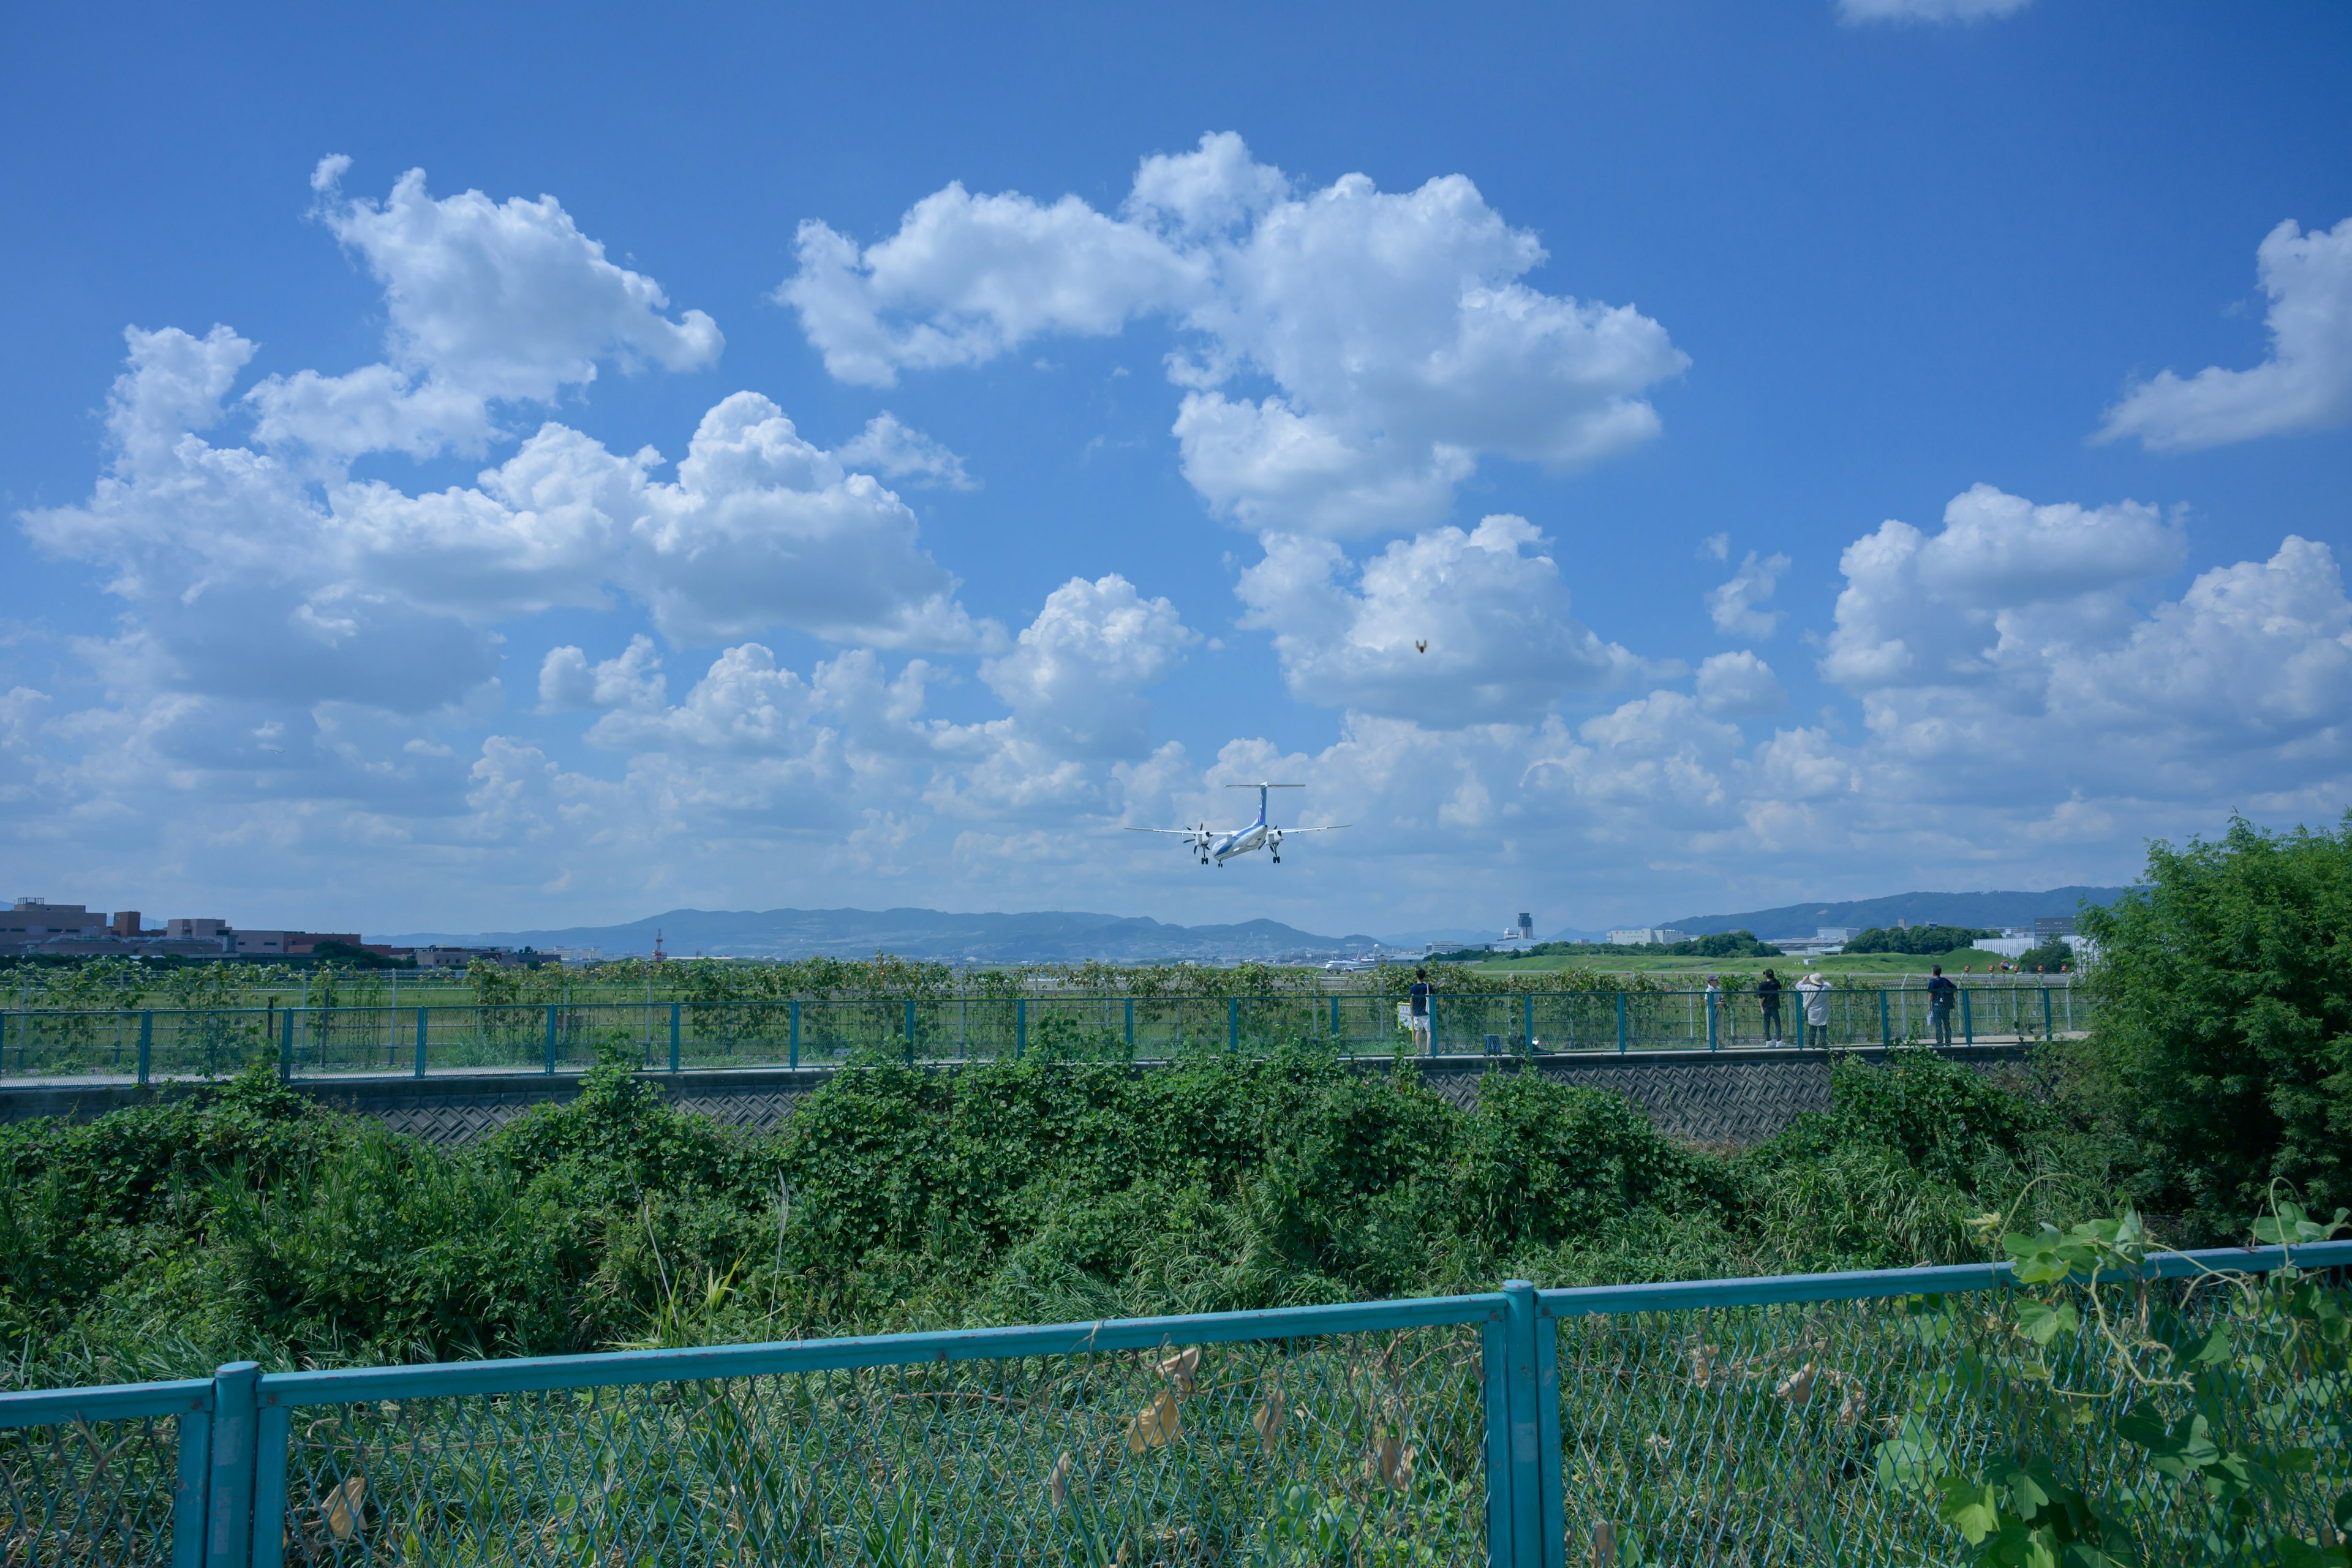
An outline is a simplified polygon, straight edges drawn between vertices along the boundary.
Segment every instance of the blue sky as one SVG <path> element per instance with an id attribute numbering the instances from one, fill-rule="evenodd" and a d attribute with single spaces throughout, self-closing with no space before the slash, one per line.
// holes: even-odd
<path id="1" fill-rule="evenodd" d="M 1194 6 L 1177 26 L 1086 8 L 741 10 L 71 11 L 5 22 L 6 355 L 0 362 L 0 844 L 20 893 L 264 924 L 457 929 L 620 920 L 677 904 L 1089 908 L 1190 921 L 1273 916 L 1325 931 L 1491 924 L 1527 908 L 1549 929 L 1883 891 L 2124 880 L 2150 837 L 2336 818 L 2352 794 L 2352 618 L 2341 576 L 2352 453 L 2352 16 L 2337 5 L 1806 0 L 1756 7 L 1617 3 L 1446 15 Z M 1357 824 L 1265 864 L 1208 870 L 1121 826 L 1223 819 L 1267 773 L 1301 781 L 1300 820 Z"/>

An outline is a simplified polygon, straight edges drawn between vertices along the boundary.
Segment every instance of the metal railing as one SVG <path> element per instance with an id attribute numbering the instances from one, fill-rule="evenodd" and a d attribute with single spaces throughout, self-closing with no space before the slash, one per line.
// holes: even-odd
<path id="1" fill-rule="evenodd" d="M 830 1066 L 877 1051 L 914 1062 L 984 1061 L 1038 1053 L 1081 1058 L 1161 1059 L 1303 1044 L 1343 1054 L 1382 1054 L 1403 1047 L 1438 1056 L 1889 1045 L 1908 1041 L 1959 1045 L 2054 1038 L 2088 1023 L 2070 984 L 1964 984 L 1939 1021 L 1924 987 L 1839 986 L 1808 997 L 1792 990 L 1769 1012 L 1753 992 L 1437 993 L 1425 1037 L 1416 1037 L 1396 999 L 1362 994 L 1274 997 L 1051 996 L 377 1006 L 0 1013 L 0 1078 L 138 1081 L 226 1076 L 256 1063 L 275 1063 L 286 1078 L 583 1070 L 616 1050 L 651 1069 Z"/>
<path id="2" fill-rule="evenodd" d="M 241 1362 L 205 1382 L 0 1395 L 0 1547 L 9 1563 L 165 1563 L 183 1568 L 280 1568 L 284 1563 L 1331 1563 L 1563 1568 L 1567 1563 L 1948 1562 L 1958 1552 L 1925 1478 L 1940 1458 L 1964 1462 L 2017 1435 L 1966 1299 L 2011 1283 L 2007 1265 L 1538 1291 L 1522 1281 L 1484 1295 L 1090 1323 L 268 1375 Z M 2320 1445 L 2308 1487 L 2308 1534 L 2348 1460 L 2331 1397 L 2277 1430 L 2277 1393 L 2258 1371 L 2237 1383 L 2218 1424 Z M 2126 1398 L 2085 1404 L 2066 1441 L 2077 1473 L 2135 1485 L 2115 1422 Z M 2147 1291 L 2218 1270 L 2262 1272 L 2287 1261 L 2277 1248 L 2156 1255 L 2139 1272 Z M 2087 1332 L 2067 1378 L 2089 1389 L 2114 1380 Z M 2352 1266 L 2352 1241 L 2294 1247 L 2303 1268 Z"/>

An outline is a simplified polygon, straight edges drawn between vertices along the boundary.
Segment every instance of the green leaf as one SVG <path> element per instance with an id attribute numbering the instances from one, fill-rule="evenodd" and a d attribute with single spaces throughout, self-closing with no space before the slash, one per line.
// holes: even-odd
<path id="1" fill-rule="evenodd" d="M 2063 1303 L 2054 1308 L 2041 1300 L 2029 1299 L 2021 1302 L 2017 1310 L 2020 1327 L 2037 1345 L 2047 1346 L 2062 1331 L 2072 1335 L 2079 1330 L 2079 1316 L 2073 1303 Z"/>
<path id="2" fill-rule="evenodd" d="M 1943 1498 L 1937 1510 L 1939 1519 L 1959 1530 L 1970 1545 L 1977 1545 L 2001 1527 L 2001 1518 L 1993 1487 L 1974 1478 L 1947 1477 L 1937 1483 Z"/>

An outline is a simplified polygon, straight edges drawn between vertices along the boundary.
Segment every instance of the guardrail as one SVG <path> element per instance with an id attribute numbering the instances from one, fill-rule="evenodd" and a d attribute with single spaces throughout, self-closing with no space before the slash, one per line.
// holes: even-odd
<path id="1" fill-rule="evenodd" d="M 479 1363 L 264 1374 L 241 1362 L 205 1382 L 0 1395 L 0 1535 L 9 1563 L 169 1561 L 178 1568 L 280 1568 L 284 1563 L 861 1563 L 894 1568 L 952 1562 L 1362 1563 L 1562 1568 L 1568 1563 L 1950 1561 L 1959 1546 L 1925 1480 L 1931 1454 L 1965 1459 L 2016 1436 L 1965 1298 L 2011 1282 L 2005 1265 L 1538 1291 L 1523 1281 L 1481 1295 L 1196 1316 Z M 2319 1530 L 2320 1482 L 2345 1470 L 2339 1409 L 2284 1412 L 2258 1368 L 2235 1384 L 2215 1436 L 2266 1422 L 2273 1438 L 2319 1442 L 2305 1530 Z M 2277 1247 L 2157 1255 L 2139 1271 L 2148 1291 L 2216 1270 L 2266 1272 L 2287 1260 Z M 2071 1424 L 2070 1456 L 2094 1479 L 2121 1475 L 2120 1398 L 2105 1398 Z M 2085 1331 L 2066 1375 L 2081 1388 L 2118 1392 L 2107 1341 Z M 2352 1241 L 2294 1247 L 2302 1268 L 2352 1266 Z"/>
<path id="2" fill-rule="evenodd" d="M 0 1013 L 0 1079 L 80 1078 L 129 1081 L 217 1077 L 273 1061 L 287 1079 L 502 1071 L 583 1071 L 607 1051 L 634 1052 L 646 1068 L 831 1066 L 875 1050 L 919 1063 L 989 1060 L 1040 1050 L 1065 1057 L 1160 1059 L 1302 1043 L 1346 1054 L 1382 1054 L 1402 1047 L 1445 1055 L 1735 1049 L 1752 1047 L 1891 1045 L 1907 1040 L 1958 1044 L 2049 1039 L 2087 1023 L 2069 985 L 1964 985 L 1939 1025 L 1924 987 L 1835 986 L 1808 1000 L 1793 990 L 1769 1014 L 1752 992 L 1437 993 L 1426 1040 L 1416 1043 L 1395 999 L 1362 994 L 1287 997 L 1057 997 L 619 1003 Z"/>

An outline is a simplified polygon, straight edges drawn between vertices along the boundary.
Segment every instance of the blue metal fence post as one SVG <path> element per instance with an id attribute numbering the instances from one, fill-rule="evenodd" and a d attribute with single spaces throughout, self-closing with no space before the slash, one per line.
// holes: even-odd
<path id="1" fill-rule="evenodd" d="M 789 1001 L 788 1011 L 789 1015 L 790 1044 L 789 1065 L 797 1069 L 801 1037 L 801 1003 L 797 997 Z"/>
<path id="2" fill-rule="evenodd" d="M 278 1070 L 281 1083 L 290 1081 L 293 1064 L 292 1042 L 290 1037 L 281 1037 L 278 1045 Z"/>
<path id="3" fill-rule="evenodd" d="M 1531 1056 L 1535 1047 L 1533 1011 L 1533 993 L 1528 993 L 1523 997 L 1523 1050 Z"/>
<path id="4" fill-rule="evenodd" d="M 556 1071 L 558 1048 L 559 1010 L 557 1005 L 549 1005 L 546 1008 L 544 1053 L 546 1073 L 551 1075 Z"/>
<path id="5" fill-rule="evenodd" d="M 1959 993 L 1959 998 L 1964 1044 L 1973 1045 L 1972 1021 L 1970 1008 L 1970 992 L 1963 986 Z"/>
<path id="6" fill-rule="evenodd" d="M 152 1011 L 142 1011 L 141 1016 L 137 1066 L 137 1082 L 143 1087 L 150 1083 L 152 1065 Z"/>
<path id="7" fill-rule="evenodd" d="M 1026 1003 L 1025 998 L 1016 998 L 1014 1052 L 1015 1058 L 1019 1059 L 1025 1051 L 1026 1027 Z"/>
<path id="8" fill-rule="evenodd" d="M 917 1021 L 916 1016 L 917 1005 L 914 999 L 908 998 L 905 1004 L 905 1022 L 904 1028 L 906 1058 L 908 1065 L 912 1066 L 915 1060 Z"/>
<path id="9" fill-rule="evenodd" d="M 681 1016 L 682 1004 L 674 1000 L 670 1005 L 669 1034 L 669 1069 L 673 1074 L 680 1070 L 681 1032 Z"/>
<path id="10" fill-rule="evenodd" d="M 1133 997 L 1125 999 L 1124 1015 L 1124 1032 L 1126 1047 L 1131 1055 L 1135 1046 L 1135 1005 Z"/>
<path id="11" fill-rule="evenodd" d="M 280 1404 L 262 1403 L 257 1417 L 252 1510 L 254 1522 L 251 1568 L 283 1568 L 287 1541 L 287 1466 L 290 1436 L 290 1410 Z"/>
<path id="12" fill-rule="evenodd" d="M 1719 1050 L 1718 1026 L 1718 1016 L 1721 1005 L 1720 996 L 1716 994 L 1709 994 L 1704 998 L 1706 1005 L 1708 1047 L 1710 1051 Z"/>
<path id="13" fill-rule="evenodd" d="M 416 1008 L 414 1076 L 420 1079 L 426 1077 L 428 1061 L 428 1012 L 425 1006 Z"/>
<path id="14" fill-rule="evenodd" d="M 205 1568 L 249 1568 L 252 1542 L 252 1511 L 256 1451 L 257 1363 L 247 1360 L 219 1366 L 214 1381 L 214 1414 L 206 1504 Z"/>
<path id="15" fill-rule="evenodd" d="M 1329 1031 L 1332 1040 L 1336 1043 L 1340 1040 L 1342 1026 L 1341 1020 L 1340 999 L 1336 993 L 1329 997 Z"/>
<path id="16" fill-rule="evenodd" d="M 1886 988 L 1881 987 L 1877 992 L 1881 1018 L 1883 1048 L 1892 1049 L 1892 1030 Z"/>
<path id="17" fill-rule="evenodd" d="M 2042 996 L 2044 1016 L 2044 1040 L 2054 1038 L 2054 1029 L 2052 1013 L 2051 989 L 2046 985 L 2042 988 Z"/>
<path id="18" fill-rule="evenodd" d="M 207 1411 L 184 1411 L 176 1417 L 176 1466 L 173 1504 L 173 1545 L 172 1568 L 205 1568 L 206 1542 L 205 1507 L 208 1489 L 213 1418 Z"/>
<path id="19" fill-rule="evenodd" d="M 1487 1562 L 1489 1568 L 1507 1568 L 1514 1563 L 1511 1489 L 1509 1373 L 1512 1328 L 1503 1297 L 1489 1298 L 1497 1304 L 1481 1327 L 1482 1365 L 1480 1382 L 1484 1405 L 1485 1473 L 1486 1485 Z"/>
<path id="20" fill-rule="evenodd" d="M 1228 997 L 1228 1050 L 1237 1052 L 1239 1041 L 1238 1009 L 1238 998 Z"/>
<path id="21" fill-rule="evenodd" d="M 1538 1303 L 1531 1282 L 1514 1279 L 1504 1282 L 1507 1357 L 1505 1372 L 1508 1428 L 1507 1485 L 1511 1529 L 1508 1562 L 1516 1568 L 1538 1568 L 1544 1561 L 1541 1534 L 1540 1433 L 1537 1354 Z"/>
<path id="22" fill-rule="evenodd" d="M 1433 988 L 1425 998 L 1428 1043 L 1427 1054 L 1433 1058 L 1437 1054 L 1437 1029 L 1438 998 Z"/>
<path id="23" fill-rule="evenodd" d="M 1628 1047 L 1628 1028 L 1626 994 L 1621 992 L 1616 994 L 1617 1037 L 1621 1055 L 1626 1054 Z"/>

